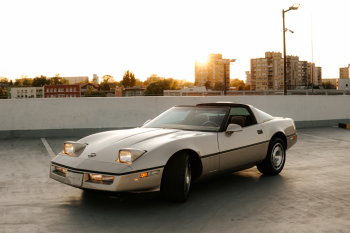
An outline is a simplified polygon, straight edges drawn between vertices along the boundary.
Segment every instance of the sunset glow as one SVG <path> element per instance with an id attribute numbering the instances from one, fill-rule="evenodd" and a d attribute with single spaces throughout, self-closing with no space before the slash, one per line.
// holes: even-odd
<path id="1" fill-rule="evenodd" d="M 267 6 L 265 1 L 154 1 L 46 1 L 34 0 L 32 1 L 1 1 L 0 6 L 1 33 L 0 54 L 0 76 L 14 79 L 22 75 L 32 77 L 41 75 L 52 76 L 58 72 L 63 76 L 91 76 L 95 73 L 101 77 L 107 74 L 114 76 L 116 80 L 121 80 L 124 72 L 130 70 L 135 73 L 137 79 L 144 80 L 154 72 L 162 77 L 169 77 L 194 81 L 194 60 L 205 62 L 208 53 L 221 53 L 224 57 L 237 59 L 231 70 L 231 78 L 245 79 L 245 71 L 250 69 L 250 59 L 262 57 L 266 51 L 282 51 L 282 9 L 288 9 L 295 2 L 275 0 L 269 1 Z M 323 68 L 323 78 L 335 78 L 339 76 L 339 68 L 350 64 L 350 50 L 345 32 L 348 22 L 349 1 L 335 1 L 325 4 L 321 1 L 301 0 L 298 11 L 291 11 L 286 14 L 286 27 L 296 33 L 286 33 L 287 54 L 299 56 L 301 60 L 311 61 L 311 12 L 313 17 L 314 63 Z"/>

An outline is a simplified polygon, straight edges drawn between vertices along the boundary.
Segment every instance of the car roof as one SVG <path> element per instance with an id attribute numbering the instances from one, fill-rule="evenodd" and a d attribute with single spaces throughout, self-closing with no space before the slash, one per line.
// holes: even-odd
<path id="1" fill-rule="evenodd" d="M 195 105 L 197 106 L 221 106 L 236 107 L 249 107 L 249 105 L 245 104 L 236 103 L 230 102 L 217 102 L 215 103 L 203 103 Z"/>

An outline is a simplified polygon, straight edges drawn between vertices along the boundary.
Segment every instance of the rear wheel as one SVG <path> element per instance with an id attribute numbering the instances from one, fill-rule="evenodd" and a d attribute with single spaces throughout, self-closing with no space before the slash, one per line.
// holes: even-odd
<path id="1" fill-rule="evenodd" d="M 171 157 L 166 166 L 163 173 L 161 185 L 161 194 L 164 199 L 168 201 L 180 202 L 184 202 L 188 199 L 191 182 L 191 165 L 188 153 L 182 152 Z"/>
<path id="2" fill-rule="evenodd" d="M 286 157 L 286 153 L 284 141 L 280 138 L 272 138 L 271 143 L 270 143 L 267 155 L 264 161 L 257 165 L 258 170 L 262 173 L 268 175 L 275 175 L 279 174 L 282 170 L 284 166 Z"/>

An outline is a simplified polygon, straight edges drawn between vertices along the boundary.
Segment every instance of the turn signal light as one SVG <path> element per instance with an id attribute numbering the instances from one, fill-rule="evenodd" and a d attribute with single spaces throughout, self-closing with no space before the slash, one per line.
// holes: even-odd
<path id="1" fill-rule="evenodd" d="M 140 174 L 140 178 L 143 178 L 148 176 L 148 172 L 145 172 Z"/>

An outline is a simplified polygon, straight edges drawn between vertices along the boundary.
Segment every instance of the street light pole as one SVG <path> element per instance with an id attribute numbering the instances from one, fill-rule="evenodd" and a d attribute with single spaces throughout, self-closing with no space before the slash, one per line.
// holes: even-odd
<path id="1" fill-rule="evenodd" d="M 284 95 L 287 95 L 287 89 L 286 72 L 286 50 L 285 33 L 285 12 L 287 11 L 282 10 L 283 24 L 283 52 L 284 68 Z"/>
<path id="2" fill-rule="evenodd" d="M 294 3 L 293 6 L 289 7 L 289 9 L 287 10 L 282 9 L 283 26 L 283 50 L 284 70 L 284 95 L 287 95 L 287 88 L 286 71 L 286 49 L 285 34 L 286 30 L 285 25 L 285 13 L 289 11 L 290 10 L 297 10 L 300 5 L 299 3 Z M 291 32 L 293 33 L 292 30 Z"/>

